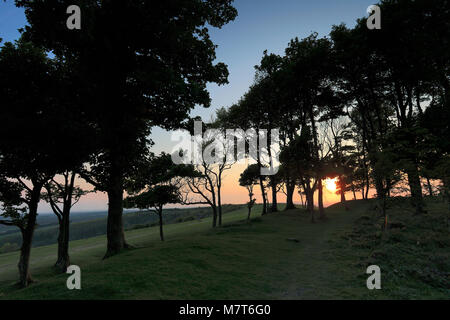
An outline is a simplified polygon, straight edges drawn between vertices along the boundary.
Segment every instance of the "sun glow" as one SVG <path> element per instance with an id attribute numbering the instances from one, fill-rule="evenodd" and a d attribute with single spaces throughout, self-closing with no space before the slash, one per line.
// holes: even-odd
<path id="1" fill-rule="evenodd" d="M 337 178 L 331 179 L 330 179 L 329 178 L 324 180 L 324 184 L 326 188 L 327 189 L 331 192 L 336 192 L 337 188 L 336 184 L 337 182 Z"/>

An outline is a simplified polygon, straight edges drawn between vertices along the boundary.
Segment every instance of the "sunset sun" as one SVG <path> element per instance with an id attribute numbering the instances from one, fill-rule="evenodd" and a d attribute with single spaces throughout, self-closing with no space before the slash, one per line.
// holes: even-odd
<path id="1" fill-rule="evenodd" d="M 329 179 L 325 179 L 324 182 L 325 187 L 331 192 L 336 192 L 337 188 L 336 184 L 337 180 L 337 178 L 331 179 L 327 178 Z"/>

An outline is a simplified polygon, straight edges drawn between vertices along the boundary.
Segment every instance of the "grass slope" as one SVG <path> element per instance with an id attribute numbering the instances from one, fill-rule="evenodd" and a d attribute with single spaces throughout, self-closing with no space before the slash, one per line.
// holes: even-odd
<path id="1" fill-rule="evenodd" d="M 107 212 L 96 212 L 92 213 L 76 213 L 71 217 L 70 236 L 71 241 L 90 238 L 106 234 L 107 218 L 106 219 Z M 33 247 L 37 247 L 49 245 L 57 243 L 57 239 L 59 227 L 58 223 L 51 225 L 40 224 L 51 221 L 50 219 L 56 219 L 56 215 L 38 215 L 40 221 L 35 231 L 33 239 Z M 194 220 L 212 216 L 210 207 L 203 207 L 199 208 L 164 209 L 164 224 L 178 223 L 182 221 Z M 123 223 L 126 230 L 158 225 L 159 220 L 156 213 L 145 211 L 140 212 L 129 212 L 124 214 L 123 219 Z M 7 234 L 0 234 L 0 254 L 19 250 L 22 240 L 21 233 L 17 227 L 11 227 Z M 237 205 L 223 205 L 223 213 L 234 211 L 241 206 Z"/>
<path id="2" fill-rule="evenodd" d="M 158 240 L 158 228 L 139 229 L 127 232 L 127 240 L 138 247 L 103 261 L 101 259 L 105 249 L 105 237 L 100 237 L 71 242 L 72 263 L 80 266 L 82 270 L 82 291 L 69 291 L 66 287 L 67 275 L 55 275 L 50 268 L 55 259 L 55 246 L 36 248 L 32 254 L 32 270 L 36 283 L 26 289 L 15 289 L 12 279 L 16 278 L 17 253 L 0 255 L 0 298 L 7 299 L 355 299 L 414 298 L 438 298 L 445 299 L 449 297 L 445 282 L 427 282 L 420 278 L 413 278 L 414 285 L 410 286 L 407 278 L 394 278 L 394 266 L 401 271 L 404 258 L 395 258 L 398 251 L 410 245 L 409 241 L 397 242 L 397 251 L 391 255 L 380 255 L 378 260 L 372 260 L 374 250 L 390 250 L 390 242 L 384 238 L 377 242 L 372 242 L 372 236 L 378 236 L 379 225 L 376 219 L 368 221 L 366 216 L 371 215 L 371 202 L 358 201 L 350 203 L 350 210 L 346 211 L 338 205 L 327 209 L 328 221 L 311 224 L 308 216 L 303 210 L 294 210 L 257 217 L 248 225 L 244 220 L 246 213 L 244 209 L 229 213 L 224 218 L 225 225 L 215 230 L 210 229 L 211 218 L 165 226 L 167 241 L 162 243 Z M 382 271 L 382 290 L 370 291 L 366 288 L 366 267 L 374 262 L 380 263 Z M 441 263 L 440 268 L 448 267 L 448 240 L 441 229 L 437 229 L 431 238 L 443 241 L 439 255 Z M 428 247 L 420 249 L 408 258 L 407 262 L 420 266 Z M 420 233 L 424 238 L 428 231 L 425 225 L 420 231 L 415 227 L 401 228 L 402 235 Z M 440 217 L 440 209 L 437 205 L 430 215 Z M 408 219 L 409 215 L 400 212 L 396 220 Z M 365 238 L 356 240 L 356 234 Z M 293 237 L 299 242 L 287 241 Z M 366 239 L 363 233 L 369 231 Z M 368 228 L 362 233 L 360 228 Z"/>
<path id="3" fill-rule="evenodd" d="M 389 222 L 387 231 L 382 232 L 380 227 L 385 221 L 372 210 L 368 210 L 354 222 L 352 230 L 341 234 L 333 240 L 333 247 L 338 259 L 356 267 L 366 267 L 370 265 L 377 265 L 381 268 L 382 276 L 382 290 L 377 292 L 377 297 L 387 299 L 450 299 L 450 218 L 447 207 L 440 200 L 432 199 L 427 201 L 426 214 L 414 215 L 414 211 L 409 205 L 409 199 L 394 199 L 390 200 L 388 214 Z M 359 277 L 363 281 L 366 275 Z"/>

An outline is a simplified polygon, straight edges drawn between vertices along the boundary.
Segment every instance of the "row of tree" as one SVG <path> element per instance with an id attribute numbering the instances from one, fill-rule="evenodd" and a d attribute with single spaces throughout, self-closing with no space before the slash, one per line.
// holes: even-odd
<path id="1" fill-rule="evenodd" d="M 228 71 L 224 63 L 214 63 L 216 47 L 209 37 L 207 25 L 219 28 L 234 19 L 237 13 L 230 0 L 118 1 L 114 0 L 94 1 L 37 1 L 17 0 L 15 5 L 24 8 L 28 23 L 16 44 L 5 43 L 0 50 L 0 99 L 2 106 L 0 113 L 0 200 L 2 207 L 0 223 L 19 227 L 23 236 L 19 265 L 20 284 L 25 287 L 32 281 L 29 271 L 29 260 L 39 201 L 43 199 L 48 201 L 60 220 L 61 230 L 57 266 L 64 271 L 69 264 L 68 243 L 70 209 L 83 193 L 76 185 L 76 177 L 80 176 L 93 186 L 94 190 L 108 193 L 107 250 L 105 257 L 113 255 L 128 247 L 124 234 L 122 219 L 124 201 L 123 196 L 129 180 L 135 180 L 137 170 L 154 157 L 149 150 L 152 144 L 149 137 L 152 127 L 157 126 L 167 129 L 183 128 L 188 122 L 190 110 L 197 105 L 210 106 L 210 98 L 205 86 L 209 82 L 227 84 Z M 66 8 L 76 3 L 82 11 L 82 30 L 69 30 L 66 26 Z M 139 185 L 160 196 L 168 187 L 163 181 L 153 177 L 149 180 L 130 183 L 131 191 Z M 161 199 L 149 199 L 157 208 L 161 207 Z"/>
<path id="2" fill-rule="evenodd" d="M 196 105 L 208 106 L 211 102 L 205 85 L 209 82 L 226 84 L 228 73 L 225 64 L 215 64 L 215 45 L 210 41 L 206 25 L 220 27 L 234 19 L 237 13 L 230 0 L 114 1 L 79 1 L 83 16 L 82 30 L 67 30 L 65 23 L 65 10 L 73 1 L 58 0 L 42 2 L 18 0 L 17 5 L 24 8 L 29 25 L 15 44 L 5 43 L 0 51 L 0 98 L 2 102 L 0 136 L 0 200 L 2 208 L 0 223 L 20 227 L 23 237 L 19 266 L 21 286 L 30 284 L 29 259 L 39 202 L 43 199 L 49 202 L 60 222 L 60 230 L 57 267 L 64 271 L 70 263 L 68 249 L 70 210 L 85 192 L 75 185 L 78 176 L 108 195 L 107 258 L 127 247 L 122 224 L 123 207 L 152 209 L 159 215 L 161 239 L 164 240 L 162 210 L 167 203 L 208 204 L 213 212 L 213 227 L 222 225 L 222 191 L 224 174 L 232 165 L 225 156 L 212 164 L 205 160 L 195 165 L 175 165 L 167 154 L 156 156 L 151 153 L 150 128 L 159 126 L 169 130 L 183 128 L 191 131 L 194 126 L 188 112 Z M 322 181 L 326 178 L 336 178 L 343 203 L 346 191 L 361 192 L 363 199 L 368 197 L 370 188 L 374 185 L 382 210 L 391 191 L 405 176 L 416 213 L 424 212 L 421 180 L 441 180 L 443 194 L 449 195 L 449 54 L 450 6 L 447 0 L 385 0 L 380 3 L 383 18 L 381 30 L 368 30 L 365 19 L 359 19 L 354 29 L 341 25 L 333 27 L 329 37 L 321 38 L 314 34 L 302 40 L 295 39 L 290 42 L 283 56 L 265 53 L 256 70 L 255 83 L 239 102 L 227 109 L 218 110 L 216 121 L 206 127 L 224 131 L 228 128 L 254 129 L 256 137 L 267 132 L 268 146 L 275 128 L 280 132 L 280 163 L 274 163 L 274 149 L 261 152 L 258 144 L 254 163 L 242 174 L 239 183 L 249 191 L 248 218 L 254 203 L 254 185 L 260 186 L 264 213 L 278 211 L 277 195 L 281 191 L 286 193 L 288 210 L 294 208 L 294 193 L 297 188 L 304 194 L 311 219 L 315 221 L 314 194 L 318 194 L 319 218 L 325 219 Z M 205 136 L 199 151 L 216 155 L 212 137 Z M 261 169 L 267 164 L 280 167 L 276 175 L 262 176 Z M 125 190 L 130 195 L 124 202 Z"/>
<path id="3" fill-rule="evenodd" d="M 421 180 L 425 180 L 430 196 L 434 193 L 431 180 L 441 180 L 441 192 L 448 197 L 450 187 L 449 172 L 450 57 L 449 53 L 450 3 L 444 0 L 384 0 L 379 4 L 382 14 L 382 30 L 368 30 L 366 18 L 359 19 L 354 29 L 341 25 L 334 26 L 328 37 L 320 38 L 316 33 L 302 40 L 292 39 L 283 56 L 265 53 L 256 70 L 255 82 L 238 103 L 218 113 L 218 120 L 225 127 L 257 128 L 256 130 L 279 128 L 281 148 L 279 173 L 274 176 L 261 176 L 252 165 L 242 174 L 240 184 L 249 188 L 251 206 L 254 184 L 260 185 L 264 214 L 269 210 L 266 190 L 272 190 L 271 211 L 277 211 L 277 193 L 282 187 L 287 193 L 287 209 L 294 208 L 293 197 L 296 187 L 305 194 L 307 206 L 314 222 L 314 193 L 317 191 L 319 218 L 325 218 L 322 181 L 326 178 L 336 178 L 342 202 L 345 202 L 345 192 L 352 191 L 355 196 L 358 190 L 364 199 L 368 197 L 370 188 L 375 187 L 381 210 L 385 215 L 385 200 L 396 186 L 405 181 L 411 196 L 411 200 L 417 214 L 425 212 Z M 263 162 L 258 154 L 255 165 L 260 168 Z"/>

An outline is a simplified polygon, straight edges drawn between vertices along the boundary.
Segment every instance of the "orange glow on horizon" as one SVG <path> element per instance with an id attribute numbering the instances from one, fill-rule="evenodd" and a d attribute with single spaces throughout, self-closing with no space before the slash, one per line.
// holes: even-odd
<path id="1" fill-rule="evenodd" d="M 238 181 L 240 175 L 247 167 L 248 163 L 240 163 L 234 165 L 231 169 L 224 172 L 222 190 L 222 204 L 247 204 L 249 197 L 246 188 L 240 186 Z M 74 207 L 73 212 L 80 211 L 103 211 L 107 210 L 108 204 L 108 199 L 106 193 L 102 192 L 93 192 L 83 197 L 79 203 Z M 324 206 L 327 207 L 340 201 L 340 195 L 336 193 L 337 189 L 336 187 L 337 179 L 323 179 L 323 198 Z M 258 183 L 254 188 L 254 197 L 257 203 L 262 203 L 262 197 Z M 92 190 L 92 186 L 82 179 L 78 178 L 77 185 L 87 190 Z M 300 197 L 297 188 L 294 194 L 294 203 L 298 205 L 305 201 L 305 196 Z M 40 204 L 40 212 L 51 212 L 50 206 L 43 200 Z M 286 197 L 283 192 L 279 192 L 277 196 L 278 203 L 282 204 L 286 202 Z M 271 201 L 271 190 L 269 186 L 266 191 L 270 203 Z M 318 192 L 315 192 L 314 200 L 316 207 L 318 202 Z M 179 208 L 186 207 L 181 205 L 167 205 L 168 208 L 176 207 Z M 350 193 L 346 193 L 347 199 L 352 199 L 353 195 Z M 372 188 L 369 193 L 370 198 L 375 192 Z M 359 191 L 356 195 L 359 200 L 362 197 Z"/>

